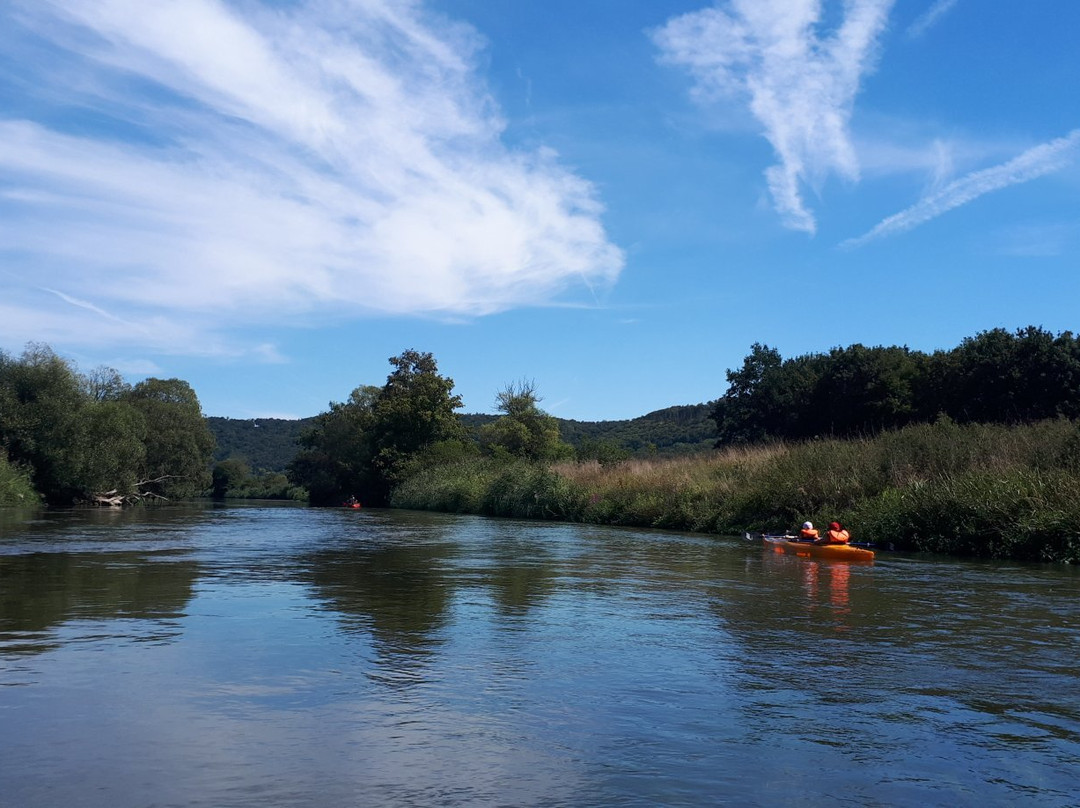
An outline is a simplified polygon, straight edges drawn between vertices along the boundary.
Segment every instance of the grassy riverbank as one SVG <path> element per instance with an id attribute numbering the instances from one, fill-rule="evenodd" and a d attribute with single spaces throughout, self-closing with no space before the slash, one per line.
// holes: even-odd
<path id="1" fill-rule="evenodd" d="M 839 518 L 859 540 L 892 542 L 898 549 L 923 550 L 993 558 L 1080 562 L 1080 428 L 1065 420 L 1018 427 L 975 425 L 959 426 L 945 420 L 858 440 L 826 440 L 735 449 L 694 457 L 648 461 L 636 460 L 605 467 L 594 463 L 541 465 L 477 459 L 421 469 L 398 486 L 391 501 L 397 507 L 631 526 L 645 526 L 724 534 L 791 529 L 805 519 L 820 523 Z"/>

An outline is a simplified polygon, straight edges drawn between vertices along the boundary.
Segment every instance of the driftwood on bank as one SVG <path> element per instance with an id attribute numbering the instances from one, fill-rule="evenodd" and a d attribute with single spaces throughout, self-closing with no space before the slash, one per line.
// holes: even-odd
<path id="1" fill-rule="evenodd" d="M 181 475 L 164 475 L 157 478 L 143 480 L 134 484 L 132 492 L 122 493 L 117 489 L 92 493 L 89 499 L 91 505 L 102 507 L 120 507 L 137 504 L 148 501 L 168 501 L 168 498 L 153 491 L 146 487 L 172 479 L 178 479 Z"/>

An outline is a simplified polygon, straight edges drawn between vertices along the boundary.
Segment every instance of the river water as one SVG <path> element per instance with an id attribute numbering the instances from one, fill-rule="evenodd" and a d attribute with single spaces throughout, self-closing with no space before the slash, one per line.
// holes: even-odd
<path id="1" fill-rule="evenodd" d="M 0 514 L 0 806 L 595 806 L 720 805 L 1080 805 L 1080 573 L 1071 567 L 976 562 L 882 554 L 869 566 L 777 556 L 743 539 L 391 511 L 209 505 L 142 509 Z"/>

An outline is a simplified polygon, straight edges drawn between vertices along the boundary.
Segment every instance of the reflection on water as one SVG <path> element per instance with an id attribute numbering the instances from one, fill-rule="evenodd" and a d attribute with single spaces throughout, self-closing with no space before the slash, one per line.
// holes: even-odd
<path id="1" fill-rule="evenodd" d="M 736 539 L 398 512 L 207 506 L 0 516 L 0 805 L 540 805 L 1007 804 L 1080 804 L 1080 689 L 1080 580 L 1075 569 L 882 555 L 869 566 L 777 555 Z"/>

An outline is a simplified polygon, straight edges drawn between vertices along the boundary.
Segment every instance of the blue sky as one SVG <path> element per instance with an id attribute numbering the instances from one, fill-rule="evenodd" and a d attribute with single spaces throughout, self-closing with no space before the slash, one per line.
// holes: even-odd
<path id="1" fill-rule="evenodd" d="M 1080 61 L 1075 50 L 1080 4 L 1071 0 L 821 0 L 429 0 L 9 0 L 0 7 L 0 348 L 17 354 L 27 341 L 43 341 L 87 370 L 104 363 L 136 380 L 149 375 L 188 379 L 209 415 L 301 417 L 316 414 L 360 384 L 383 384 L 391 357 L 408 348 L 432 352 L 471 412 L 491 412 L 497 392 L 513 381 L 533 380 L 551 414 L 580 420 L 629 419 L 663 407 L 715 400 L 755 341 L 792 356 L 855 343 L 945 349 L 989 327 L 1076 330 L 1080 285 Z"/>

